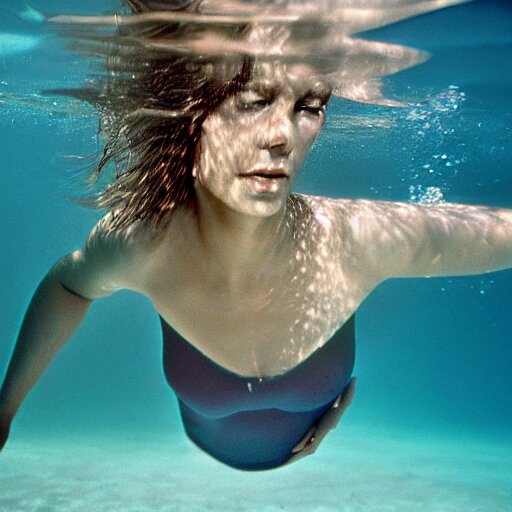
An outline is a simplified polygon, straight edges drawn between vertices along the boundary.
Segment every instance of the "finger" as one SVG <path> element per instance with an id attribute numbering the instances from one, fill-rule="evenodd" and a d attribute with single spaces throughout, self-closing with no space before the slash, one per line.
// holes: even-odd
<path id="1" fill-rule="evenodd" d="M 312 438 L 314 437 L 316 430 L 316 426 L 312 426 L 299 442 L 292 450 L 292 453 L 296 453 L 300 452 L 305 449 L 306 446 L 310 443 Z"/>
<path id="2" fill-rule="evenodd" d="M 339 422 L 343 413 L 344 413 L 349 406 L 353 398 L 355 391 L 355 378 L 352 378 L 341 394 L 336 399 L 329 410 L 324 415 L 317 424 L 317 431 L 322 432 L 325 430 L 333 430 Z"/>
<path id="3" fill-rule="evenodd" d="M 312 426 L 298 444 L 293 448 L 291 452 L 296 455 L 301 454 L 301 457 L 314 453 L 321 442 L 330 430 L 334 429 L 339 422 L 343 413 L 349 406 L 353 398 L 355 391 L 355 386 L 356 378 L 351 378 L 348 384 L 340 395 L 336 399 L 331 406 L 314 426 Z"/>
<path id="4" fill-rule="evenodd" d="M 295 461 L 298 458 L 302 458 L 306 456 L 312 455 L 315 452 L 319 445 L 320 441 L 314 436 L 309 443 L 307 443 L 305 447 L 301 450 L 296 452 L 292 452 L 292 457 L 295 457 Z"/>
<path id="5" fill-rule="evenodd" d="M 333 405 L 333 407 L 340 409 L 344 412 L 348 408 L 352 401 L 355 393 L 356 378 L 354 377 L 350 379 L 348 384 Z"/>
<path id="6" fill-rule="evenodd" d="M 284 464 L 284 465 L 288 465 L 297 461 L 309 455 L 309 453 L 304 453 L 306 452 L 302 451 L 291 455 L 288 459 Z"/>

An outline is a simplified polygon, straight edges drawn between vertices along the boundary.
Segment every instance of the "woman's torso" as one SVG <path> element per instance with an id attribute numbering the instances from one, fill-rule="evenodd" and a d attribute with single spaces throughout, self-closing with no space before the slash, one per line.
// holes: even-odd
<path id="1" fill-rule="evenodd" d="M 137 288 L 151 298 L 162 320 L 164 351 L 164 370 L 168 381 L 178 396 L 183 423 L 189 437 L 200 447 L 218 459 L 237 468 L 262 469 L 279 466 L 289 458 L 292 449 L 326 411 L 349 382 L 354 362 L 354 312 L 369 291 L 369 285 L 358 280 L 358 263 L 350 252 L 350 234 L 339 221 L 328 200 L 296 197 L 298 207 L 292 214 L 293 240 L 267 275 L 249 276 L 245 285 L 234 287 L 206 260 L 187 217 L 176 216 L 154 250 L 145 255 Z"/>
<path id="2" fill-rule="evenodd" d="M 242 376 L 273 376 L 281 374 L 296 366 L 325 344 L 353 313 L 371 289 L 370 285 L 359 280 L 358 265 L 348 250 L 349 236 L 330 211 L 330 200 L 299 197 L 307 205 L 307 209 L 301 207 L 302 216 L 295 221 L 295 236 L 292 245 L 275 266 L 275 272 L 262 278 L 251 280 L 236 289 L 226 284 L 221 276 L 212 271 L 211 262 L 202 260 L 202 252 L 191 230 L 182 230 L 179 222 L 175 228 L 171 227 L 145 264 L 144 281 L 139 287 L 148 296 L 163 319 L 191 344 L 219 365 Z"/>
<path id="3" fill-rule="evenodd" d="M 243 377 L 222 367 L 202 353 L 181 336 L 162 319 L 163 341 L 163 367 L 168 382 L 178 397 L 183 424 L 190 439 L 201 448 L 222 462 L 240 469 L 267 469 L 281 465 L 289 459 L 293 448 L 328 409 L 348 383 L 353 369 L 355 341 L 354 332 L 354 317 L 350 318 L 326 345 L 317 350 L 295 367 L 277 376 L 271 377 Z"/>

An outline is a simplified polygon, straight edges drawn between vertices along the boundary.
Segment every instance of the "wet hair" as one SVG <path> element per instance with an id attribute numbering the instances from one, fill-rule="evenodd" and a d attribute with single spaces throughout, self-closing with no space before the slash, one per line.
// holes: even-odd
<path id="1" fill-rule="evenodd" d="M 125 228 L 139 219 L 157 226 L 167 221 L 179 205 L 194 205 L 195 193 L 192 173 L 201 137 L 202 125 L 208 115 L 229 97 L 237 93 L 250 80 L 252 65 L 248 58 L 239 55 L 235 61 L 226 62 L 226 58 L 170 51 L 172 42 L 165 44 L 166 52 L 154 42 L 177 41 L 183 36 L 190 38 L 191 31 L 199 32 L 205 29 L 196 25 L 158 20 L 156 12 L 150 23 L 118 25 L 116 35 L 108 38 L 98 30 L 99 36 L 88 35 L 87 53 L 99 56 L 104 65 L 99 77 L 77 90 L 71 91 L 73 95 L 89 102 L 97 109 L 100 121 L 100 133 L 105 141 L 104 148 L 89 176 L 90 196 L 81 202 L 93 207 L 110 211 L 112 215 L 111 229 Z M 132 14 L 152 12 L 150 8 L 155 2 L 144 0 L 124 0 Z M 248 27 L 241 25 L 229 28 L 231 37 L 240 37 Z"/>

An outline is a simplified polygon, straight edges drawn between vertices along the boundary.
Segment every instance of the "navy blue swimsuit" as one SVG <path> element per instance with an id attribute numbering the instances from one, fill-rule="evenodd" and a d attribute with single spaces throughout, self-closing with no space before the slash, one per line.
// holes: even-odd
<path id="1" fill-rule="evenodd" d="M 352 316 L 325 345 L 318 349 L 296 366 L 280 375 L 262 378 L 241 376 L 222 367 L 192 345 L 161 319 L 163 334 L 163 359 L 164 371 L 168 382 L 177 395 L 184 426 L 189 438 L 205 451 L 222 462 L 236 468 L 251 470 L 269 469 L 284 464 L 291 455 L 292 449 L 331 405 L 349 382 L 354 362 L 354 317 Z"/>

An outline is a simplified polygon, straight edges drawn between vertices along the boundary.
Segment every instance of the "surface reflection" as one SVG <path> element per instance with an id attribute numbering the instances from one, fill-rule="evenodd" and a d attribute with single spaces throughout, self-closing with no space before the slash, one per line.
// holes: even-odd
<path id="1" fill-rule="evenodd" d="M 396 105 L 401 103 L 383 96 L 379 78 L 395 73 L 425 61 L 429 55 L 419 49 L 360 38 L 356 34 L 377 28 L 434 10 L 464 2 L 464 0 L 408 1 L 363 1 L 323 0 L 313 2 L 309 0 L 292 0 L 280 2 L 231 0 L 217 2 L 209 0 L 188 2 L 186 10 L 180 10 L 186 2 L 147 2 L 128 0 L 128 4 L 137 15 L 83 16 L 63 15 L 49 19 L 63 33 L 80 42 L 76 47 L 84 52 L 84 41 L 88 41 L 89 52 L 104 55 L 112 52 L 111 44 L 115 43 L 119 54 L 143 52 L 147 57 L 183 56 L 222 57 L 225 63 L 230 60 L 237 62 L 244 57 L 278 57 L 281 62 L 299 61 L 312 66 L 330 83 L 335 95 L 356 101 L 375 104 Z"/>

